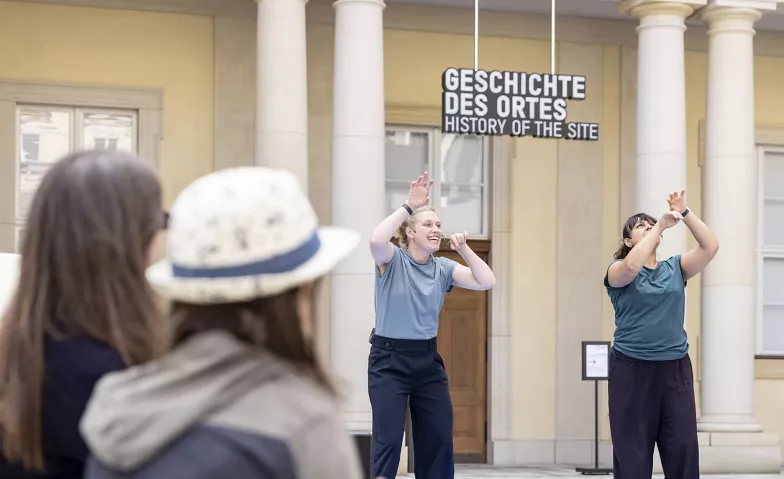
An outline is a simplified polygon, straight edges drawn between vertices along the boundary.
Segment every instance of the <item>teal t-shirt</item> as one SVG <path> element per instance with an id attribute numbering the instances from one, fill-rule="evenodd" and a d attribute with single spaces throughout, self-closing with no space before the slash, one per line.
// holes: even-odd
<path id="1" fill-rule="evenodd" d="M 685 282 L 680 264 L 681 255 L 676 255 L 660 263 L 653 269 L 644 266 L 632 283 L 620 288 L 611 287 L 605 274 L 604 284 L 615 311 L 615 323 L 614 348 L 622 354 L 635 359 L 659 361 L 679 359 L 687 355 L 689 345 L 684 327 L 685 307 Z"/>
<path id="2" fill-rule="evenodd" d="M 453 289 L 452 274 L 457 263 L 449 258 L 431 256 L 427 262 L 421 263 L 415 260 L 407 250 L 393 245 L 393 254 L 382 275 L 376 266 L 375 289 L 375 309 L 376 313 L 375 334 L 380 336 L 398 339 L 430 339 L 436 337 L 438 330 L 438 317 L 444 301 L 444 296 Z"/>

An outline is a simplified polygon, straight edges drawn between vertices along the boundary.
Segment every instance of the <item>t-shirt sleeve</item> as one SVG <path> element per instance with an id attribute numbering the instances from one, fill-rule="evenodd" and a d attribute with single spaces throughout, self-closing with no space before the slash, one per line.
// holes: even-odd
<path id="1" fill-rule="evenodd" d="M 453 281 L 453 275 L 455 267 L 458 263 L 448 258 L 444 257 L 437 257 L 436 260 L 440 265 L 442 272 L 442 289 L 446 295 L 451 292 L 454 286 Z"/>
<path id="2" fill-rule="evenodd" d="M 389 276 L 389 272 L 394 269 L 396 263 L 400 261 L 402 257 L 402 254 L 399 247 L 393 244 L 392 243 L 393 252 L 392 256 L 388 263 L 386 264 L 383 275 L 381 273 L 378 265 L 374 263 L 374 266 L 376 275 L 376 279 L 383 281 Z"/>
<path id="3" fill-rule="evenodd" d="M 671 265 L 673 270 L 679 277 L 684 287 L 687 285 L 687 281 L 684 278 L 683 272 L 681 266 L 681 260 L 682 254 L 678 254 L 673 256 L 667 260 Z"/>
<path id="4" fill-rule="evenodd" d="M 619 289 L 614 287 L 609 284 L 609 276 L 608 278 L 609 272 L 609 268 L 614 264 L 618 262 L 623 261 L 622 259 L 619 259 L 615 260 L 607 267 L 604 278 L 604 285 L 608 290 L 613 289 Z"/>

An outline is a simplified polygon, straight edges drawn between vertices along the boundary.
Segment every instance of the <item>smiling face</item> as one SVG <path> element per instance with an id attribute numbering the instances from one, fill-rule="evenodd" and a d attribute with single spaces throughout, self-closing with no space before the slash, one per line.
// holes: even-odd
<path id="1" fill-rule="evenodd" d="M 437 251 L 440 247 L 442 236 L 442 231 L 441 222 L 435 211 L 429 210 L 415 212 L 413 226 L 410 222 L 406 230 L 407 242 L 409 246 L 414 245 L 420 249 L 431 253 Z"/>

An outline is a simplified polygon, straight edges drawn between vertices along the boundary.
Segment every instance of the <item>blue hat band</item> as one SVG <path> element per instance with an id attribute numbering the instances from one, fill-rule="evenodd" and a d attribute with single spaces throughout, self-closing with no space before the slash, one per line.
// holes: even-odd
<path id="1" fill-rule="evenodd" d="M 179 278 L 203 279 L 232 278 L 286 273 L 292 271 L 308 261 L 318 252 L 321 244 L 317 232 L 310 239 L 297 248 L 287 253 L 264 260 L 237 266 L 214 268 L 191 268 L 172 265 L 173 276 Z"/>

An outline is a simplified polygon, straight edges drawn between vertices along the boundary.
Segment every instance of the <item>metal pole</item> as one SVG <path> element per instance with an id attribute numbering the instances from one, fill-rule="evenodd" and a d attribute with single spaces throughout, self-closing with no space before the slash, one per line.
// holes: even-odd
<path id="1" fill-rule="evenodd" d="M 478 54 L 479 32 L 479 25 L 478 21 L 479 15 L 479 0 L 475 0 L 474 5 L 474 12 L 475 16 L 474 21 L 474 71 L 478 70 Z"/>
<path id="2" fill-rule="evenodd" d="M 551 0 L 551 74 L 555 75 L 555 0 Z"/>
<path id="3" fill-rule="evenodd" d="M 598 408 L 599 394 L 599 390 L 598 386 L 599 382 L 598 380 L 595 381 L 595 469 L 599 469 L 599 413 Z"/>

